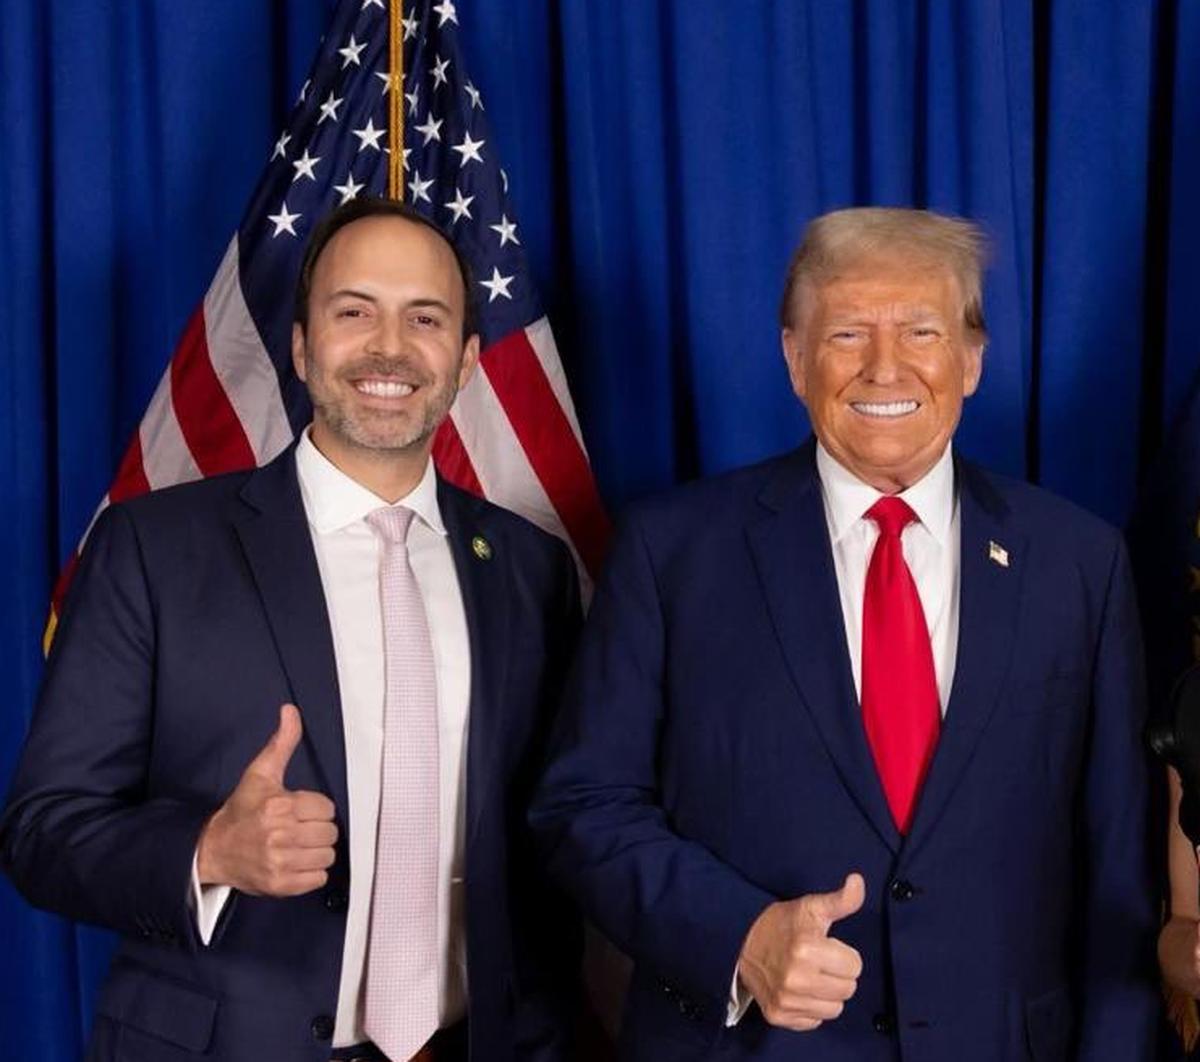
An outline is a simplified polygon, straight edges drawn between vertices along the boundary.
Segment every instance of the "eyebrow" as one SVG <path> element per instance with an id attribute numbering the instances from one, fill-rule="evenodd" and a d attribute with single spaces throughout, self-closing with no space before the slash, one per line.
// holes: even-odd
<path id="1" fill-rule="evenodd" d="M 327 301 L 331 302 L 343 298 L 355 298 L 374 303 L 378 302 L 377 297 L 369 292 L 351 288 L 337 289 L 329 295 Z M 451 307 L 440 299 L 429 297 L 423 297 L 411 300 L 404 305 L 408 309 L 437 308 L 449 314 L 453 312 Z"/>

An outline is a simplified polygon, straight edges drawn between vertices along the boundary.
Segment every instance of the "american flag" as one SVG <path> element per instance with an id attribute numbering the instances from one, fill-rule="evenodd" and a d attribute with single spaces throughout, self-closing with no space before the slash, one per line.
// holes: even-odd
<path id="1" fill-rule="evenodd" d="M 465 73 L 459 38 L 459 15 L 453 0 L 341 0 L 285 130 L 275 144 L 250 203 L 201 304 L 192 316 L 99 508 L 156 488 L 266 463 L 286 447 L 312 417 L 307 392 L 292 370 L 290 350 L 293 292 L 307 235 L 325 213 L 356 195 L 388 195 L 390 108 L 403 112 L 403 198 L 447 231 L 472 268 L 482 344 L 481 364 L 434 441 L 437 468 L 448 480 L 521 514 L 569 542 L 586 586 L 597 569 L 609 532 L 552 332 L 534 289 L 481 94 Z M 402 36 L 403 104 L 392 102 L 391 42 Z M 78 550 L 65 567 L 54 592 L 47 646 L 78 556 Z"/>

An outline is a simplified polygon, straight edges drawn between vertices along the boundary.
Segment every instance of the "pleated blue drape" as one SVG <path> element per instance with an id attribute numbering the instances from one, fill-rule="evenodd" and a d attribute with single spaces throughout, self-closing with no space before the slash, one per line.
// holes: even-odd
<path id="1" fill-rule="evenodd" d="M 1200 11 L 1193 3 L 1134 0 L 458 0 L 459 20 L 519 210 L 520 232 L 550 310 L 602 490 L 614 511 L 635 497 L 791 447 L 807 430 L 778 355 L 777 307 L 784 268 L 806 220 L 821 211 L 862 202 L 925 206 L 976 217 L 994 245 L 985 301 L 991 338 L 981 392 L 968 403 L 958 441 L 965 452 L 997 469 L 1033 478 L 1117 523 L 1127 519 L 1168 425 L 1184 410 L 1200 358 L 1200 260 Z M 8 0 L 0 6 L 0 464 L 5 486 L 0 548 L 6 567 L 0 606 L 0 781 L 7 778 L 32 705 L 40 669 L 39 637 L 53 575 L 87 523 L 187 318 L 203 294 L 310 63 L 331 6 L 327 0 L 90 3 L 85 0 Z M 78 1058 L 109 939 L 29 911 L 6 884 L 0 887 L 0 1012 L 23 1046 L 49 1062 Z"/>

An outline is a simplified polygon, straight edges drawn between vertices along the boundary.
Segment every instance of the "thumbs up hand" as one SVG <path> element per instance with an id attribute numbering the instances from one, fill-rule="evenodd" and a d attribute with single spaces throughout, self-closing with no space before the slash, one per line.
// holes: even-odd
<path id="1" fill-rule="evenodd" d="M 865 882 L 861 875 L 853 872 L 836 892 L 806 895 L 791 901 L 776 902 L 767 907 L 752 925 L 739 955 L 738 976 L 743 986 L 753 996 L 768 1023 L 799 1031 L 810 1031 L 841 1014 L 846 1000 L 853 996 L 863 967 L 859 952 L 828 934 L 836 922 L 858 912 L 865 899 Z"/>
<path id="2" fill-rule="evenodd" d="M 280 897 L 300 895 L 324 886 L 328 869 L 333 863 L 337 832 L 334 803 L 321 793 L 289 790 L 284 787 L 285 770 L 304 733 L 297 707 L 287 703 L 280 708 L 279 725 L 266 744 L 246 768 L 233 792 L 205 825 L 197 846 L 197 871 L 201 884 L 228 885 L 248 894 Z"/>

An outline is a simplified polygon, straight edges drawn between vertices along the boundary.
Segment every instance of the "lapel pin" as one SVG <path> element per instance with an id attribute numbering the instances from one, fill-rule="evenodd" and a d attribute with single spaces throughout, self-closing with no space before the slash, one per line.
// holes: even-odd
<path id="1" fill-rule="evenodd" d="M 471 545 L 473 552 L 478 559 L 486 561 L 491 559 L 493 555 L 493 550 L 489 542 L 481 536 L 477 535 L 473 537 Z"/>
<path id="2" fill-rule="evenodd" d="M 988 556 L 990 561 L 1000 566 L 1005 568 L 1009 567 L 1009 554 L 1006 549 L 994 541 L 989 540 L 988 547 Z"/>

